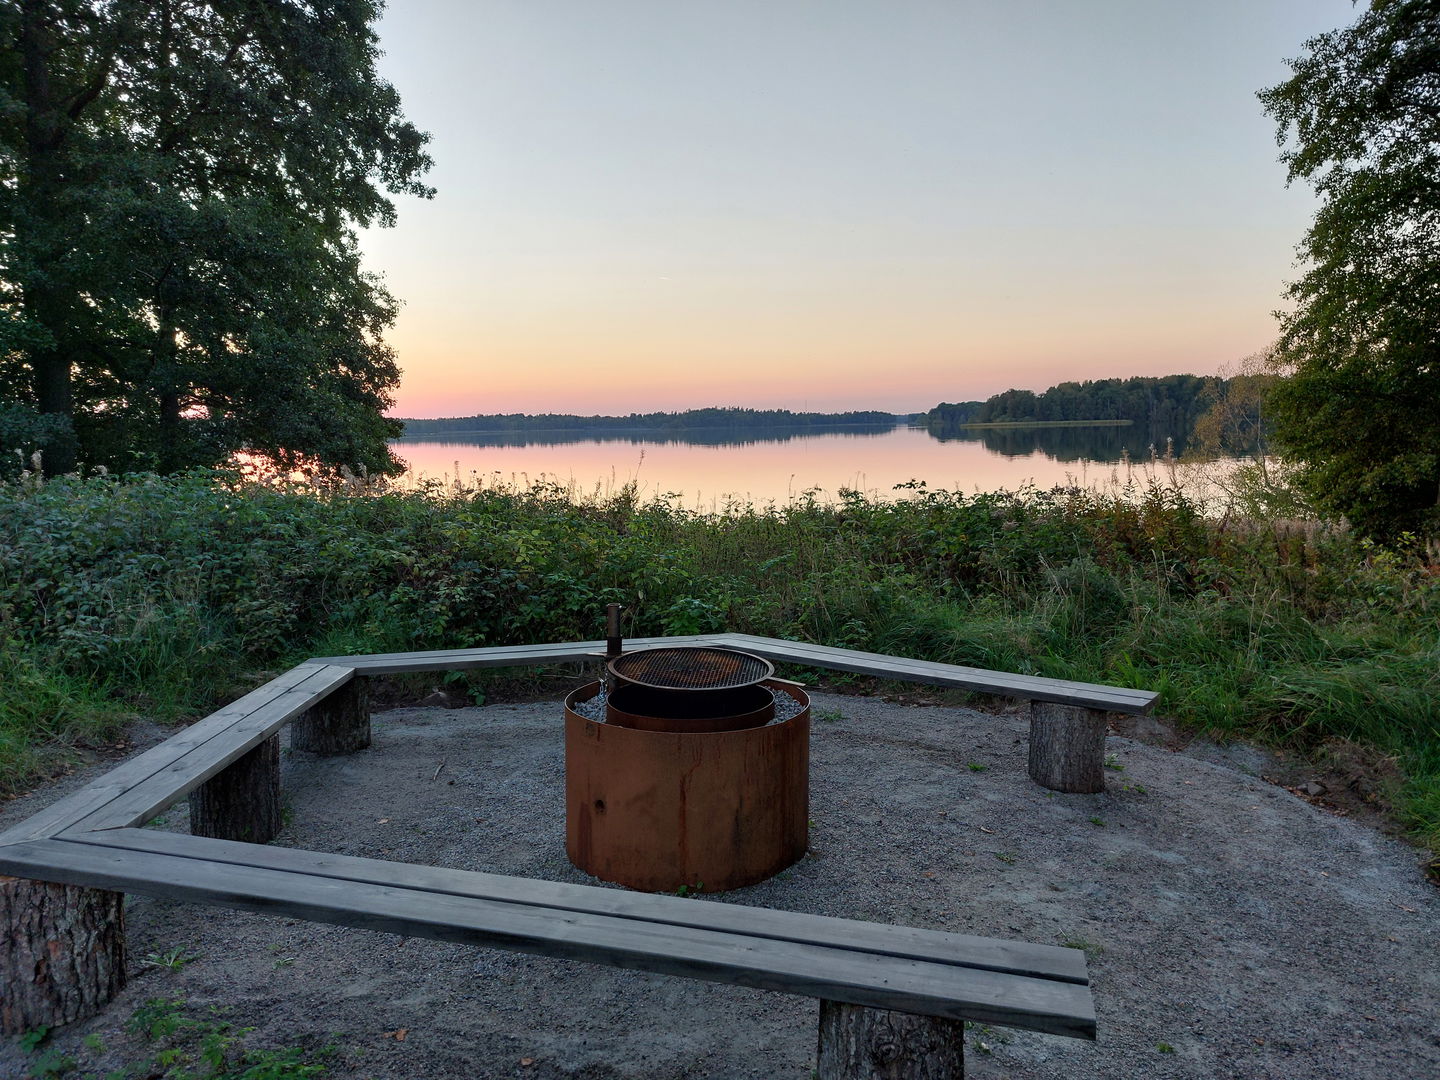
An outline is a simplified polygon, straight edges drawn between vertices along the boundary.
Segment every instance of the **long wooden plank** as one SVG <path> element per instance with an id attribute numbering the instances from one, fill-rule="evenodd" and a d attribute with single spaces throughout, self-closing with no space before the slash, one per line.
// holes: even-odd
<path id="1" fill-rule="evenodd" d="M 443 894 L 718 931 L 957 965 L 1081 984 L 1089 983 L 1084 953 L 1074 949 L 792 912 L 578 885 L 249 844 L 137 829 L 118 829 L 100 833 L 66 834 L 66 838 L 101 846 L 307 874 L 379 885 L 392 885 Z"/>
<path id="2" fill-rule="evenodd" d="M 1151 701 L 1158 696 L 1153 692 L 1128 688 L 973 668 L 959 665 L 838 648 L 811 643 L 736 634 L 721 635 L 733 647 L 754 651 L 765 649 L 787 657 L 801 658 L 824 664 L 865 664 L 885 672 L 906 670 L 918 677 L 966 676 L 979 679 L 990 685 L 1027 689 L 1093 694 L 1141 702 Z"/>
<path id="3" fill-rule="evenodd" d="M 773 659 L 889 678 L 951 686 L 1000 695 L 1128 713 L 1148 713 L 1158 696 L 1155 692 L 985 670 L 961 666 L 738 634 L 717 635 L 716 642 Z"/>
<path id="4" fill-rule="evenodd" d="M 0 871 L 47 880 L 101 887 L 447 941 L 502 948 L 823 998 L 864 1006 L 1024 1028 L 1075 1037 L 1094 1038 L 1096 1022 L 1088 986 L 715 931 L 519 905 L 346 880 L 108 848 L 65 840 L 52 839 L 0 849 Z"/>
<path id="5" fill-rule="evenodd" d="M 56 834 L 68 828 L 197 749 L 216 736 L 283 695 L 296 690 L 325 670 L 323 665 L 307 663 L 294 668 L 184 729 L 155 747 L 129 760 L 82 788 L 0 834 L 0 844 L 14 843 Z"/>
<path id="6" fill-rule="evenodd" d="M 303 681 L 238 719 L 202 743 L 77 820 L 70 829 L 84 831 L 132 826 L 145 822 L 159 810 L 169 806 L 248 752 L 314 703 L 356 676 L 352 669 L 332 664 L 321 668 Z"/>
<path id="7" fill-rule="evenodd" d="M 586 660 L 605 650 L 606 642 L 593 641 L 486 647 L 479 648 L 313 658 L 310 663 L 337 664 L 353 667 L 358 673 L 372 675 L 435 671 L 465 670 L 490 667 L 529 666 Z M 691 645 L 708 643 L 713 636 L 627 638 L 626 649 L 645 648 L 663 645 Z"/>

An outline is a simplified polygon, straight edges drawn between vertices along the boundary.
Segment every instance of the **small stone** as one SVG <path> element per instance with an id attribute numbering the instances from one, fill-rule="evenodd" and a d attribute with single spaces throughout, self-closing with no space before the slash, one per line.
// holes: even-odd
<path id="1" fill-rule="evenodd" d="M 1306 783 L 1303 787 L 1304 792 L 1308 795 L 1314 797 L 1324 794 L 1328 790 L 1325 785 L 1317 781 L 1311 781 Z"/>

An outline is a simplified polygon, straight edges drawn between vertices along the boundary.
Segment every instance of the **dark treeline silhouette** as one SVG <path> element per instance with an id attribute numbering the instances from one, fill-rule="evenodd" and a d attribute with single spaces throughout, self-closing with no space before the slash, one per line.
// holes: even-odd
<path id="1" fill-rule="evenodd" d="M 1229 381 L 1216 376 L 1175 375 L 1062 383 L 1041 393 L 1025 390 L 1010 390 L 983 401 L 939 404 L 919 420 L 936 438 L 960 437 L 965 425 L 995 423 L 1036 423 L 1074 421 L 1125 421 L 1137 430 L 1119 437 L 1127 444 L 1154 445 L 1163 452 L 1166 439 L 1173 440 L 1175 453 L 1182 452 L 1192 435 L 1197 421 L 1215 406 L 1227 388 Z"/>
<path id="2" fill-rule="evenodd" d="M 783 432 L 790 435 L 836 433 L 846 429 L 863 426 L 894 428 L 901 418 L 886 411 L 855 411 L 840 413 L 795 412 L 788 410 L 758 410 L 734 407 L 715 407 L 673 412 L 634 413 L 624 416 L 582 416 L 570 414 L 496 414 L 449 418 L 403 420 L 405 437 L 513 433 L 529 435 L 567 433 L 580 438 L 606 433 L 612 437 L 622 434 L 672 434 L 701 431 Z M 532 441 L 569 441 L 536 439 Z"/>

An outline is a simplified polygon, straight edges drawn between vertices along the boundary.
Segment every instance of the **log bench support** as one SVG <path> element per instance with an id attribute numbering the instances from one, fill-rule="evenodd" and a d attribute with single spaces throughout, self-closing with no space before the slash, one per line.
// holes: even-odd
<path id="1" fill-rule="evenodd" d="M 327 756 L 352 753 L 371 746 L 371 726 L 367 677 L 356 677 L 317 702 L 291 723 L 291 748 Z"/>
<path id="2" fill-rule="evenodd" d="M 10 1035 L 85 1019 L 101 1010 L 125 985 L 126 965 L 123 893 L 0 875 L 0 997 L 0 1034 Z"/>
<path id="3" fill-rule="evenodd" d="M 279 736 L 273 735 L 195 789 L 189 795 L 190 825 L 192 835 L 260 844 L 268 843 L 279 831 L 282 825 Z"/>
<path id="4" fill-rule="evenodd" d="M 817 1072 L 818 1080 L 962 1080 L 964 1073 L 964 1021 L 867 1008 L 821 999 Z"/>
<path id="5" fill-rule="evenodd" d="M 1107 726 L 1105 711 L 1033 700 L 1030 706 L 1029 750 L 1028 767 L 1029 775 L 1037 784 L 1055 791 L 1074 793 L 1096 793 L 1104 790 L 1104 757 Z"/>

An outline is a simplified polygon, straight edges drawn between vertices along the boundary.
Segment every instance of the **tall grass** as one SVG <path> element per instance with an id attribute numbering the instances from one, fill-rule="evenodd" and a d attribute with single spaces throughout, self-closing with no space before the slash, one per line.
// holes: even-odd
<path id="1" fill-rule="evenodd" d="M 1023 491 L 968 495 L 914 488 L 894 503 L 846 492 L 836 505 L 803 496 L 786 505 L 699 512 L 662 499 L 642 501 L 633 486 L 584 497 L 557 485 L 431 485 L 409 491 L 269 485 L 218 473 L 166 478 L 72 478 L 0 485 L 0 784 L 13 792 L 69 746 L 108 739 L 131 714 L 174 720 L 194 715 L 305 656 L 598 638 L 605 603 L 627 604 L 627 634 L 686 634 L 726 629 L 1005 670 L 1142 687 L 1160 692 L 1160 711 L 1198 729 L 1312 748 L 1336 738 L 1358 740 L 1400 760 L 1407 776 L 1399 805 L 1407 824 L 1440 849 L 1440 573 L 1421 558 L 1362 546 L 1341 530 L 1281 521 L 1211 520 L 1173 486 L 1121 493 Z"/>

